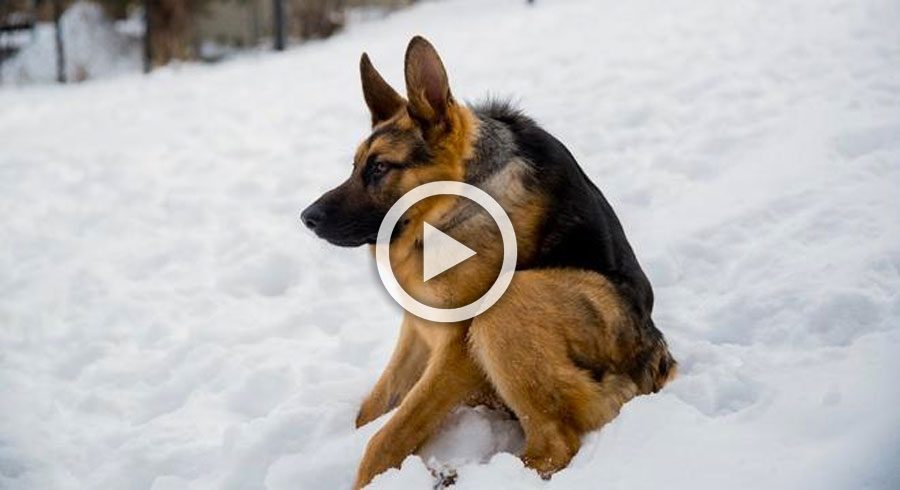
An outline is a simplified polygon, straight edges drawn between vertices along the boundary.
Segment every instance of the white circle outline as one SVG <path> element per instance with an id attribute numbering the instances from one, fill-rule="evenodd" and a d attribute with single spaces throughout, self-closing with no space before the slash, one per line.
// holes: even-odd
<path id="1" fill-rule="evenodd" d="M 435 322 L 448 323 L 464 321 L 481 314 L 498 301 L 510 284 L 514 274 L 517 260 L 517 244 L 514 228 L 506 212 L 489 194 L 474 186 L 463 182 L 453 181 L 436 181 L 420 185 L 404 194 L 389 210 L 383 219 L 378 232 L 375 253 L 378 273 L 387 291 L 402 308 L 418 317 Z M 464 306 L 453 308 L 437 308 L 421 303 L 406 292 L 396 279 L 390 266 L 389 248 L 392 234 L 397 222 L 410 207 L 423 199 L 437 195 L 449 195 L 465 197 L 474 201 L 487 211 L 499 228 L 503 244 L 503 258 L 499 275 L 487 292 L 478 299 Z"/>

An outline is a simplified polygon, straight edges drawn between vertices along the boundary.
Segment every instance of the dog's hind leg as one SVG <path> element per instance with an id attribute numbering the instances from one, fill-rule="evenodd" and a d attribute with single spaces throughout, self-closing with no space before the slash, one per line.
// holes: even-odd
<path id="1" fill-rule="evenodd" d="M 473 321 L 468 335 L 471 351 L 504 401 L 518 416 L 526 435 L 526 446 L 522 457 L 524 462 L 545 477 L 566 466 L 579 449 L 581 435 L 605 424 L 617 415 L 622 405 L 638 393 L 638 388 L 629 376 L 616 373 L 613 365 L 599 374 L 582 368 L 573 360 L 573 354 L 580 358 L 589 355 L 591 361 L 610 355 L 603 345 L 612 323 L 603 319 L 602 302 L 593 300 L 603 290 L 601 282 L 582 281 L 575 275 L 559 280 L 560 271 L 524 271 L 518 273 L 501 301 Z"/>
<path id="2" fill-rule="evenodd" d="M 399 337 L 390 361 L 371 392 L 362 404 L 356 419 L 356 428 L 360 427 L 379 417 L 399 405 L 421 376 L 429 357 L 429 349 L 418 333 L 411 318 L 406 314 L 402 323 Z"/>

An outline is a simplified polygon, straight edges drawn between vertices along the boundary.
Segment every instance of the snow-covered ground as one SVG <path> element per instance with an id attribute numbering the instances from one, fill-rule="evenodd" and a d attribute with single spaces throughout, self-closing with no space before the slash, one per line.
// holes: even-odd
<path id="1" fill-rule="evenodd" d="M 374 488 L 431 488 L 434 479 L 426 467 L 457 469 L 457 488 L 675 488 L 900 489 L 900 63 L 900 4 L 894 0 L 805 0 L 722 2 L 718 0 L 541 1 L 529 9 L 524 1 L 429 3 L 283 54 L 241 59 L 214 67 L 188 65 L 70 87 L 5 88 L 0 97 L 0 487 L 15 489 L 341 488 L 349 486 L 366 440 L 386 418 L 358 431 L 352 427 L 357 408 L 387 360 L 401 314 L 382 291 L 367 251 L 339 249 L 318 241 L 298 225 L 298 210 L 347 174 L 354 145 L 369 129 L 356 74 L 359 53 L 366 49 L 392 82 L 401 85 L 402 52 L 412 33 L 429 36 L 445 58 L 456 96 L 473 100 L 487 93 L 512 95 L 568 146 L 615 206 L 657 290 L 656 318 L 681 363 L 681 376 L 661 393 L 633 400 L 613 423 L 587 437 L 572 465 L 545 483 L 510 454 L 523 442 L 515 422 L 483 409 L 458 410 L 423 453 L 374 481 Z"/>

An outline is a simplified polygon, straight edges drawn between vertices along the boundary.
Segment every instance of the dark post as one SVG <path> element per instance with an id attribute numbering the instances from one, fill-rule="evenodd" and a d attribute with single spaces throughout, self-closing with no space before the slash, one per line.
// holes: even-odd
<path id="1" fill-rule="evenodd" d="M 274 30 L 273 34 L 274 36 L 274 48 L 278 51 L 283 51 L 285 47 L 284 16 L 284 9 L 283 0 L 274 0 L 273 10 Z"/>
<path id="2" fill-rule="evenodd" d="M 53 0 L 53 9 L 55 32 L 55 38 L 57 57 L 57 80 L 61 83 L 66 83 L 65 70 L 65 57 L 62 34 L 60 18 L 62 14 L 62 9 L 61 0 Z"/>
<path id="3" fill-rule="evenodd" d="M 151 34 L 152 30 L 151 19 L 151 5 L 153 0 L 144 0 L 144 10 L 145 32 L 143 42 L 143 67 L 144 73 L 149 73 L 152 68 L 152 49 Z"/>

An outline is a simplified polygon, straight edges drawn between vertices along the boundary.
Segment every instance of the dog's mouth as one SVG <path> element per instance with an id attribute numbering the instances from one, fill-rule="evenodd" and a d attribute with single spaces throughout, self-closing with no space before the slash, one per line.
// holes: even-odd
<path id="1" fill-rule="evenodd" d="M 329 236 L 325 233 L 316 233 L 317 236 L 325 240 L 332 245 L 349 248 L 376 244 L 378 239 L 377 233 L 373 233 L 358 237 L 353 237 L 344 235 L 340 236 Z M 404 232 L 409 224 L 410 219 L 402 219 L 397 224 L 391 233 L 390 240 L 392 242 Z"/>
<path id="2" fill-rule="evenodd" d="M 319 236 L 332 245 L 349 248 L 355 248 L 364 245 L 376 243 L 377 236 L 373 235 L 368 237 L 358 238 L 336 237 L 327 237 Z"/>
<path id="3" fill-rule="evenodd" d="M 333 245 L 350 248 L 373 244 L 377 242 L 381 223 L 384 213 L 373 212 L 364 214 L 343 212 L 339 210 L 324 208 L 315 204 L 301 212 L 301 222 L 319 238 L 324 240 Z M 406 229 L 409 222 L 409 217 L 400 220 L 392 231 L 390 241 L 394 240 Z"/>

